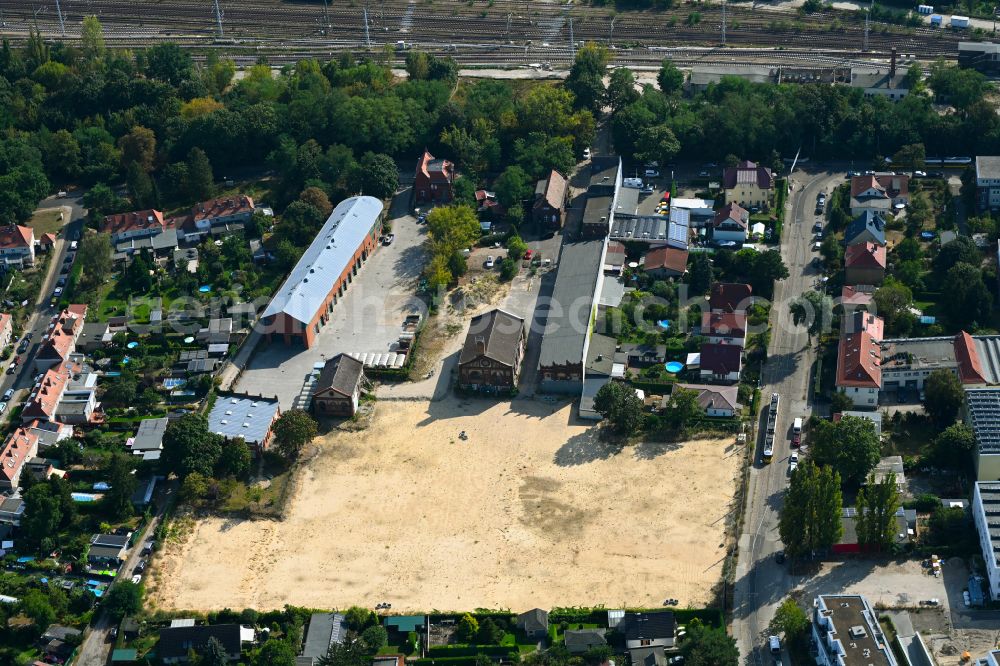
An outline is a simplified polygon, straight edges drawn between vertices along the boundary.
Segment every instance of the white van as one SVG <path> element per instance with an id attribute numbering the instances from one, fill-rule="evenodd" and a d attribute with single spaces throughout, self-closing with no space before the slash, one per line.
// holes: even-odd
<path id="1" fill-rule="evenodd" d="M 771 635 L 768 639 L 769 648 L 772 654 L 780 654 L 781 648 L 780 644 L 780 640 L 776 635 Z"/>
<path id="2" fill-rule="evenodd" d="M 793 432 L 796 434 L 800 434 L 802 430 L 802 417 L 796 417 L 793 422 Z"/>
<path id="3" fill-rule="evenodd" d="M 628 188 L 641 189 L 643 184 L 641 178 L 623 178 L 623 186 Z"/>

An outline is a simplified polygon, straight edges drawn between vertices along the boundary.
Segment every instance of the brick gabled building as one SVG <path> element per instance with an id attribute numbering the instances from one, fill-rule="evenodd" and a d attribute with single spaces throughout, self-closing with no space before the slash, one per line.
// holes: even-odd
<path id="1" fill-rule="evenodd" d="M 434 203 L 446 203 L 452 200 L 455 175 L 454 164 L 449 160 L 436 158 L 425 149 L 418 161 L 415 173 L 414 186 L 414 196 L 417 203 L 429 202 Z"/>

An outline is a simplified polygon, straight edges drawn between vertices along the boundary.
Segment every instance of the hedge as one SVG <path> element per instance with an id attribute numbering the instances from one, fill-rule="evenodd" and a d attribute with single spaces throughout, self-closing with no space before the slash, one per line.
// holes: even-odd
<path id="1" fill-rule="evenodd" d="M 427 657 L 444 658 L 471 657 L 481 654 L 504 657 L 513 655 L 518 653 L 518 648 L 515 646 L 481 645 L 483 646 L 439 646 L 433 647 L 427 650 Z"/>
<path id="2" fill-rule="evenodd" d="M 549 618 L 550 624 L 558 624 L 564 622 L 569 624 L 590 623 L 606 625 L 608 608 L 560 608 L 551 610 Z M 722 610 L 716 608 L 694 609 L 640 609 L 625 609 L 631 612 L 656 612 L 666 610 L 673 612 L 676 621 L 680 624 L 685 624 L 696 618 L 707 625 L 718 628 L 725 626 Z"/>

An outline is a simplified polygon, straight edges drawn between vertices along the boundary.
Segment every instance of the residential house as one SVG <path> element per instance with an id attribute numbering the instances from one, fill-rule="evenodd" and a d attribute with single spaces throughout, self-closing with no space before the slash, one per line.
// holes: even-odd
<path id="1" fill-rule="evenodd" d="M 63 364 L 68 367 L 70 373 L 61 396 L 56 406 L 54 417 L 59 422 L 71 425 L 93 424 L 102 422 L 104 417 L 103 411 L 97 399 L 97 384 L 98 376 L 87 367 L 83 365 L 83 356 L 75 353 L 67 364 Z"/>
<path id="2" fill-rule="evenodd" d="M 51 421 L 56 420 L 56 409 L 71 380 L 74 370 L 73 363 L 65 362 L 45 371 L 41 379 L 33 386 L 21 412 L 21 419 L 24 424 L 35 421 Z"/>
<path id="3" fill-rule="evenodd" d="M 633 666 L 667 666 L 668 662 L 664 648 L 661 646 L 653 646 L 653 647 L 633 649 L 629 651 L 630 661 Z"/>
<path id="4" fill-rule="evenodd" d="M 734 202 L 726 205 L 718 212 L 712 222 L 713 232 L 713 238 L 716 243 L 731 242 L 742 244 L 746 242 L 748 236 L 749 220 L 750 212 Z"/>
<path id="5" fill-rule="evenodd" d="M 768 207 L 773 200 L 775 179 L 770 169 L 745 159 L 734 167 L 726 167 L 723 172 L 723 187 L 725 195 L 725 201 L 735 202 L 744 207 Z"/>
<path id="6" fill-rule="evenodd" d="M 163 233 L 171 224 L 165 220 L 162 212 L 157 210 L 149 209 L 145 210 L 109 215 L 105 217 L 99 231 L 110 234 L 113 246 L 125 241 L 152 237 Z"/>
<path id="7" fill-rule="evenodd" d="M 225 318 L 210 318 L 207 327 L 200 329 L 196 335 L 197 341 L 213 344 L 229 344 L 233 333 L 233 320 L 230 316 Z"/>
<path id="8" fill-rule="evenodd" d="M 677 383 L 674 387 L 697 392 L 698 404 L 708 417 L 733 417 L 741 410 L 742 406 L 738 401 L 738 386 L 726 386 Z M 664 404 L 669 400 L 664 397 Z"/>
<path id="9" fill-rule="evenodd" d="M 742 312 L 703 312 L 701 324 L 701 336 L 706 337 L 710 343 L 723 343 L 744 346 L 747 333 L 747 315 Z"/>
<path id="10" fill-rule="evenodd" d="M 51 233 L 45 233 L 37 240 L 37 244 L 41 252 L 49 252 L 54 247 L 56 240 L 55 234 Z"/>
<path id="11" fill-rule="evenodd" d="M 91 565 L 100 566 L 109 566 L 116 569 L 127 559 L 127 550 L 129 545 L 130 535 L 104 534 L 95 534 L 91 537 L 88 555 L 88 561 Z"/>
<path id="12" fill-rule="evenodd" d="M 638 202 L 638 190 L 622 187 L 621 159 L 617 156 L 596 156 L 591 160 L 589 181 L 581 228 L 583 238 L 603 238 L 609 235 L 615 216 L 620 212 L 635 213 Z M 619 195 L 634 197 L 634 205 L 619 204 Z"/>
<path id="13" fill-rule="evenodd" d="M 888 174 L 870 174 L 872 175 L 854 176 L 851 180 L 851 197 L 850 202 L 851 214 L 855 216 L 861 215 L 865 210 L 870 210 L 884 214 L 891 212 L 897 204 L 909 204 L 909 176 Z"/>
<path id="14" fill-rule="evenodd" d="M 259 456 L 269 448 L 273 437 L 272 428 L 281 413 L 277 398 L 272 399 L 247 394 L 230 393 L 218 395 L 211 411 L 208 416 L 209 430 L 223 436 L 227 440 L 242 438 L 252 451 Z"/>
<path id="15" fill-rule="evenodd" d="M 855 313 L 854 326 L 841 336 L 838 352 L 836 376 L 836 387 L 850 398 L 856 407 L 864 409 L 873 409 L 877 408 L 882 379 L 880 343 L 883 337 L 884 324 L 882 319 L 864 311 Z"/>
<path id="16" fill-rule="evenodd" d="M 62 625 L 53 624 L 48 626 L 40 638 L 40 641 L 44 643 L 53 640 L 58 640 L 68 642 L 82 638 L 82 631 L 71 627 L 67 627 Z"/>
<path id="17" fill-rule="evenodd" d="M 842 287 L 840 304 L 848 315 L 855 311 L 869 308 L 872 302 L 875 289 L 874 285 L 846 285 Z"/>
<path id="18" fill-rule="evenodd" d="M 18 487 L 25 463 L 37 454 L 38 448 L 38 438 L 22 427 L 18 427 L 5 441 L 0 449 L 0 491 L 11 491 Z"/>
<path id="19" fill-rule="evenodd" d="M 548 611 L 536 608 L 520 614 L 516 619 L 516 626 L 527 638 L 534 639 L 539 639 L 544 638 L 548 635 L 549 615 Z"/>
<path id="20" fill-rule="evenodd" d="M 68 360 L 75 350 L 77 341 L 82 331 L 89 307 L 85 304 L 72 304 L 54 316 L 46 332 L 41 339 L 41 345 L 34 358 L 34 373 L 41 373 Z"/>
<path id="21" fill-rule="evenodd" d="M 178 221 L 172 221 L 178 230 L 178 237 L 189 244 L 198 242 L 207 235 L 223 235 L 236 231 L 241 231 L 254 213 L 254 199 L 244 195 L 207 200 L 193 206 L 189 215 Z"/>
<path id="22" fill-rule="evenodd" d="M 163 447 L 163 437 L 169 422 L 166 417 L 146 419 L 140 421 L 136 434 L 125 443 L 133 455 L 140 456 L 144 460 L 156 460 L 160 458 Z"/>
<path id="23" fill-rule="evenodd" d="M 978 212 L 983 212 L 1000 209 L 1000 156 L 977 156 L 975 160 L 976 178 L 976 200 Z"/>
<path id="24" fill-rule="evenodd" d="M 581 655 L 594 648 L 607 646 L 607 642 L 604 630 L 598 629 L 579 629 L 577 630 L 569 629 L 564 632 L 564 643 L 568 651 L 572 655 Z"/>
<path id="25" fill-rule="evenodd" d="M 878 70 L 874 72 L 867 70 L 851 70 L 850 86 L 863 90 L 864 96 L 869 98 L 878 96 L 885 97 L 894 102 L 898 101 L 909 93 L 906 72 L 898 73 L 893 64 L 888 71 Z"/>
<path id="26" fill-rule="evenodd" d="M 882 429 L 882 416 L 880 412 L 876 411 L 845 410 L 845 411 L 835 413 L 831 416 L 834 423 L 838 422 L 843 418 L 847 416 L 864 419 L 870 421 L 874 424 L 876 433 L 881 439 Z"/>
<path id="27" fill-rule="evenodd" d="M 563 210 L 567 194 L 568 181 L 556 170 L 551 170 L 546 178 L 538 181 L 536 185 L 535 196 L 531 211 L 531 220 L 543 228 L 556 230 L 562 227 L 563 217 Z"/>
<path id="28" fill-rule="evenodd" d="M 0 226 L 0 268 L 22 268 L 34 265 L 35 255 L 35 242 L 34 233 L 32 228 L 14 224 L 14 225 Z"/>
<path id="29" fill-rule="evenodd" d="M 702 381 L 731 382 L 739 382 L 742 366 L 742 357 L 743 347 L 739 345 L 718 343 L 705 343 L 701 346 L 699 373 Z"/>
<path id="30" fill-rule="evenodd" d="M 668 245 L 655 247 L 645 254 L 643 265 L 645 271 L 657 278 L 662 279 L 680 277 L 686 272 L 689 253 L 688 249 L 680 249 Z"/>
<path id="31" fill-rule="evenodd" d="M 21 497 L 17 495 L 2 497 L 4 496 L 0 496 L 0 525 L 7 525 L 16 527 L 20 526 L 20 522 L 24 514 L 26 504 Z"/>
<path id="32" fill-rule="evenodd" d="M 616 629 L 624 636 L 626 649 L 633 649 L 655 647 L 672 648 L 675 643 L 676 621 L 673 613 L 669 611 L 657 611 L 653 612 L 626 612 Z"/>
<path id="33" fill-rule="evenodd" d="M 374 197 L 359 196 L 348 198 L 338 204 L 261 315 L 261 320 L 268 342 L 278 336 L 286 344 L 299 344 L 309 348 L 313 346 L 322 329 L 333 319 L 335 307 L 357 275 L 363 264 L 379 246 L 383 208 L 382 202 Z"/>
<path id="34" fill-rule="evenodd" d="M 107 322 L 85 322 L 80 334 L 77 339 L 75 347 L 80 351 L 88 354 L 111 343 L 114 333 Z"/>
<path id="35" fill-rule="evenodd" d="M 710 311 L 720 313 L 745 312 L 752 303 L 752 289 L 750 285 L 738 283 L 717 283 L 712 283 L 709 301 Z"/>
<path id="36" fill-rule="evenodd" d="M 624 269 L 627 259 L 626 247 L 622 243 L 615 241 L 609 241 L 605 255 L 603 271 L 608 275 L 620 275 Z"/>
<path id="37" fill-rule="evenodd" d="M 446 159 L 437 159 L 425 149 L 418 161 L 415 173 L 413 188 L 416 203 L 447 203 L 453 199 L 453 185 L 455 178 L 455 171 L 454 164 Z"/>
<path id="38" fill-rule="evenodd" d="M 831 547 L 831 553 L 838 555 L 856 554 L 864 552 L 878 551 L 878 548 L 864 545 L 860 543 L 857 530 L 858 513 L 856 507 L 843 507 L 841 516 L 842 534 L 838 542 Z M 900 507 L 894 516 L 895 528 L 893 542 L 897 547 L 904 547 L 911 539 L 911 534 L 907 519 L 907 510 Z M 916 515 L 915 510 L 909 510 L 915 527 L 916 521 Z"/>
<path id="39" fill-rule="evenodd" d="M 865 242 L 849 246 L 845 253 L 845 284 L 881 285 L 885 276 L 887 255 L 885 247 L 869 242 Z"/>
<path id="40" fill-rule="evenodd" d="M 83 632 L 75 628 L 52 624 L 48 627 L 39 639 L 38 644 L 47 659 L 47 663 L 64 663 L 71 656 L 75 645 L 80 643 Z"/>
<path id="41" fill-rule="evenodd" d="M 13 339 L 13 328 L 11 315 L 6 313 L 0 313 L 0 350 L 2 350 L 12 343 Z"/>
<path id="42" fill-rule="evenodd" d="M 975 484 L 972 505 L 972 513 L 975 525 L 978 532 L 989 587 L 990 597 L 995 601 L 1000 599 L 1000 482 L 994 481 L 980 481 Z"/>
<path id="43" fill-rule="evenodd" d="M 36 419 L 25 423 L 24 427 L 32 434 L 38 438 L 38 446 L 40 451 L 55 445 L 59 442 L 72 436 L 73 432 L 72 426 L 54 421 L 48 421 Z"/>
<path id="44" fill-rule="evenodd" d="M 426 631 L 428 623 L 428 617 L 425 615 L 399 615 L 397 616 L 388 616 L 384 618 L 383 624 L 388 631 L 406 635 L 411 632 L 422 632 Z"/>
<path id="45" fill-rule="evenodd" d="M 513 390 L 516 386 L 524 353 L 526 337 L 523 319 L 501 309 L 494 309 L 473 318 L 458 362 L 458 385 L 463 388 L 488 392 Z"/>
<path id="46" fill-rule="evenodd" d="M 643 369 L 655 365 L 661 365 L 666 362 L 666 346 L 659 344 L 637 343 L 625 343 L 620 345 L 619 350 L 624 356 L 627 366 L 632 369 Z"/>
<path id="47" fill-rule="evenodd" d="M 312 409 L 317 415 L 351 417 L 357 412 L 364 379 L 363 362 L 341 352 L 326 362 L 312 390 Z"/>
<path id="48" fill-rule="evenodd" d="M 228 661 L 232 662 L 240 660 L 242 656 L 242 644 L 241 627 L 237 624 L 221 624 L 216 625 L 172 627 L 161 629 L 156 651 L 157 658 L 164 664 L 188 663 L 190 652 L 203 653 L 209 639 L 213 638 L 220 643 Z"/>
<path id="49" fill-rule="evenodd" d="M 31 478 L 35 480 L 42 481 L 48 480 L 57 470 L 48 459 L 36 456 L 29 459 L 24 463 L 23 470 L 23 474 L 27 474 Z"/>
<path id="50" fill-rule="evenodd" d="M 866 209 L 853 219 L 848 225 L 845 231 L 844 239 L 847 246 L 865 243 L 871 243 L 884 247 L 886 243 L 886 222 L 882 213 L 872 209 Z"/>
<path id="51" fill-rule="evenodd" d="M 325 657 L 334 644 L 341 644 L 345 641 L 348 630 L 344 614 L 336 613 L 313 613 L 310 619 L 301 655 L 296 660 L 296 666 L 315 666 L 321 658 Z"/>
<path id="52" fill-rule="evenodd" d="M 879 613 L 862 595 L 820 595 L 813 603 L 811 631 L 817 666 L 852 666 L 861 664 L 875 666 L 898 666 L 891 644 L 885 635 L 879 622 Z"/>
<path id="53" fill-rule="evenodd" d="M 600 421 L 603 417 L 594 407 L 594 399 L 601 388 L 613 379 L 621 379 L 625 377 L 625 370 L 627 366 L 627 356 L 625 352 L 617 351 L 617 342 L 615 338 L 594 331 L 590 336 L 585 367 L 584 389 L 581 395 L 579 411 L 579 416 L 589 420 Z"/>

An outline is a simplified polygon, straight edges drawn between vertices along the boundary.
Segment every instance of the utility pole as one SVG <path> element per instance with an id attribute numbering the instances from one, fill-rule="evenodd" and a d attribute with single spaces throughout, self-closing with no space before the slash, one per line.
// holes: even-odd
<path id="1" fill-rule="evenodd" d="M 572 59 L 575 60 L 575 43 L 573 29 L 573 20 L 571 17 L 569 20 L 570 53 Z"/>
<path id="2" fill-rule="evenodd" d="M 609 39 L 609 43 L 613 43 L 613 34 L 616 18 L 617 20 L 617 14 L 612 16 L 610 26 Z"/>
<path id="3" fill-rule="evenodd" d="M 868 9 L 865 16 L 864 32 L 863 37 L 863 53 L 868 51 L 871 12 L 873 8 L 874 0 L 872 0 Z"/>
<path id="4" fill-rule="evenodd" d="M 362 9 L 364 9 L 364 24 L 365 40 L 367 48 L 371 50 L 371 42 L 370 38 L 368 17 L 367 6 Z"/>
<path id="5" fill-rule="evenodd" d="M 61 9 L 60 1 L 56 0 L 56 5 L 59 22 L 62 36 L 65 37 L 66 33 L 64 22 L 64 18 Z"/>
<path id="6" fill-rule="evenodd" d="M 223 37 L 224 33 L 222 21 L 222 12 L 219 4 L 219 0 L 213 0 L 217 26 L 218 34 L 220 38 Z"/>
<path id="7" fill-rule="evenodd" d="M 328 32 L 331 26 L 328 9 L 328 4 L 327 0 L 323 0 L 325 26 Z"/>
<path id="8" fill-rule="evenodd" d="M 727 5 L 726 0 L 723 0 L 722 5 L 722 23 L 721 27 L 722 45 L 725 46 L 727 37 L 726 35 L 727 23 L 727 16 L 726 9 Z"/>
<path id="9" fill-rule="evenodd" d="M 510 34 L 512 17 L 512 13 L 508 11 L 507 17 L 505 37 L 505 41 L 510 42 Z"/>

